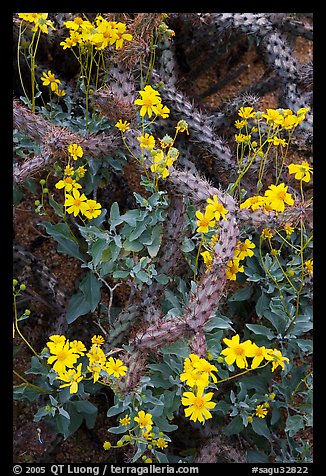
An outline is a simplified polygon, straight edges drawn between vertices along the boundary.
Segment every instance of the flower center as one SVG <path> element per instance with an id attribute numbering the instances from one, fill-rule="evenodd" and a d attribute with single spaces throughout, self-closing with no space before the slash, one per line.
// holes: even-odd
<path id="1" fill-rule="evenodd" d="M 81 203 L 81 201 L 77 199 L 74 201 L 74 206 L 76 207 L 80 207 Z"/>
<path id="2" fill-rule="evenodd" d="M 203 218 L 200 223 L 202 227 L 203 226 L 207 226 L 209 225 L 209 221 L 210 220 Z"/>
<path id="3" fill-rule="evenodd" d="M 201 397 L 196 397 L 194 401 L 194 403 L 193 403 L 196 408 L 200 409 L 204 407 L 205 403 L 204 399 Z"/>
<path id="4" fill-rule="evenodd" d="M 280 200 L 284 200 L 286 195 L 286 192 L 282 191 L 279 191 L 278 193 L 278 197 Z"/>
<path id="5" fill-rule="evenodd" d="M 234 349 L 235 354 L 242 356 L 245 353 L 243 348 L 239 345 L 240 346 L 236 346 Z"/>
<path id="6" fill-rule="evenodd" d="M 66 360 L 68 355 L 67 351 L 64 350 L 60 351 L 57 355 L 57 359 L 58 361 L 62 361 Z"/>

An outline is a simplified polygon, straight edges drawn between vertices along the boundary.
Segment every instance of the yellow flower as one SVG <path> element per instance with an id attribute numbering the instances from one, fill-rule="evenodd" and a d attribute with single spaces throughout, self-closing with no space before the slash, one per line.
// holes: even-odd
<path id="1" fill-rule="evenodd" d="M 116 49 L 118 49 L 122 48 L 124 40 L 125 41 L 131 41 L 133 37 L 132 36 L 131 34 L 127 33 L 125 33 L 126 28 L 126 24 L 125 24 L 121 22 L 117 22 L 116 25 L 115 34 L 116 32 L 117 38 L 115 44 L 116 45 Z"/>
<path id="2" fill-rule="evenodd" d="M 127 414 L 126 416 L 122 418 L 121 417 L 119 421 L 121 425 L 126 426 L 128 426 L 130 424 L 131 420 L 129 416 Z"/>
<path id="3" fill-rule="evenodd" d="M 289 236 L 294 232 L 294 228 L 291 223 L 286 223 L 283 225 L 283 229 L 285 230 L 287 236 Z"/>
<path id="4" fill-rule="evenodd" d="M 313 274 L 313 261 L 314 260 L 311 259 L 307 260 L 304 264 L 306 270 L 309 274 Z"/>
<path id="5" fill-rule="evenodd" d="M 68 151 L 71 156 L 74 160 L 77 160 L 83 156 L 83 151 L 82 147 L 74 143 L 68 146 Z"/>
<path id="6" fill-rule="evenodd" d="M 252 196 L 254 197 L 250 197 L 243 202 L 240 206 L 240 209 L 249 208 L 250 208 L 254 211 L 258 209 L 259 208 L 263 207 L 266 201 L 266 200 L 264 197 L 260 196 Z"/>
<path id="7" fill-rule="evenodd" d="M 76 45 L 76 42 L 72 40 L 74 39 L 68 38 L 66 38 L 66 40 L 60 42 L 60 46 L 62 46 L 64 50 L 68 48 L 71 48 Z"/>
<path id="8" fill-rule="evenodd" d="M 273 232 L 269 229 L 268 228 L 264 228 L 261 233 L 261 234 L 264 239 L 268 239 L 269 237 L 269 239 L 273 237 Z"/>
<path id="9" fill-rule="evenodd" d="M 196 370 L 206 373 L 212 378 L 213 382 L 215 382 L 217 381 L 216 376 L 211 372 L 218 372 L 218 369 L 214 365 L 209 363 L 206 359 L 202 358 L 201 358 L 193 363 Z"/>
<path id="10" fill-rule="evenodd" d="M 252 343 L 251 349 L 248 351 L 247 356 L 249 357 L 253 357 L 252 363 L 251 364 L 251 368 L 253 369 L 257 368 L 266 357 L 267 356 L 270 349 L 266 349 L 265 346 L 258 346 L 254 343 Z"/>
<path id="11" fill-rule="evenodd" d="M 198 218 L 197 223 L 198 227 L 196 231 L 199 233 L 207 233 L 209 229 L 209 226 L 213 228 L 215 224 L 214 213 L 206 209 L 204 215 L 201 211 L 196 211 L 196 217 Z"/>
<path id="12" fill-rule="evenodd" d="M 58 379 L 68 383 L 61 384 L 59 388 L 70 387 L 70 394 L 73 394 L 78 392 L 78 384 L 83 378 L 81 371 L 82 366 L 81 362 L 77 367 L 77 369 L 69 369 L 62 372 L 58 374 Z"/>
<path id="13" fill-rule="evenodd" d="M 69 192 L 73 189 L 80 189 L 81 187 L 81 185 L 79 184 L 69 176 L 67 176 L 62 180 L 58 181 L 55 185 L 56 188 L 59 189 L 65 188 L 66 193 L 67 192 Z"/>
<path id="14" fill-rule="evenodd" d="M 59 374 L 65 371 L 67 366 L 69 368 L 73 368 L 79 356 L 72 350 L 69 345 L 69 340 L 64 343 L 58 344 L 50 348 L 50 353 L 53 354 L 47 360 L 48 364 L 53 364 L 53 369 Z"/>
<path id="15" fill-rule="evenodd" d="M 70 342 L 70 349 L 75 353 L 79 354 L 81 356 L 82 354 L 83 356 L 86 351 L 86 348 L 82 341 L 77 340 L 73 340 L 75 341 Z"/>
<path id="16" fill-rule="evenodd" d="M 213 257 L 209 251 L 205 251 L 201 253 L 200 253 L 203 258 L 206 268 L 206 272 L 210 271 L 212 268 Z"/>
<path id="17" fill-rule="evenodd" d="M 142 432 L 142 436 L 148 441 L 152 441 L 153 438 L 152 433 L 147 432 L 143 430 Z"/>
<path id="18" fill-rule="evenodd" d="M 50 85 L 51 91 L 56 91 L 58 88 L 57 84 L 61 84 L 60 80 L 56 79 L 53 73 L 49 70 L 48 69 L 48 73 L 43 72 L 41 78 L 42 81 L 44 86 Z"/>
<path id="19" fill-rule="evenodd" d="M 145 133 L 144 136 L 141 136 L 136 139 L 140 142 L 140 147 L 143 148 L 149 149 L 153 149 L 155 145 L 155 138 L 147 133 Z"/>
<path id="20" fill-rule="evenodd" d="M 209 410 L 214 408 L 216 405 L 216 403 L 210 401 L 213 396 L 213 391 L 206 394 L 202 393 L 204 392 L 203 388 L 198 388 L 197 393 L 189 392 L 184 392 L 181 402 L 183 406 L 189 407 L 185 409 L 185 415 L 195 422 L 198 420 L 199 422 L 203 422 L 208 419 L 213 418 Z"/>
<path id="21" fill-rule="evenodd" d="M 101 204 L 92 199 L 88 199 L 86 202 L 86 206 L 82 211 L 83 214 L 89 219 L 97 218 L 101 213 Z"/>
<path id="22" fill-rule="evenodd" d="M 94 361 L 90 361 L 89 365 L 87 366 L 87 370 L 92 374 L 93 378 L 93 383 L 95 383 L 99 380 L 100 372 L 103 370 L 105 370 L 102 364 L 98 363 Z"/>
<path id="23" fill-rule="evenodd" d="M 297 112 L 297 123 L 299 124 L 305 119 L 306 115 L 310 108 L 300 108 Z"/>
<path id="24" fill-rule="evenodd" d="M 155 105 L 153 109 L 155 114 L 163 118 L 167 118 L 169 116 L 170 110 L 167 106 L 163 106 L 160 101 L 157 105 Z"/>
<path id="25" fill-rule="evenodd" d="M 77 168 L 76 172 L 76 176 L 78 179 L 84 177 L 85 173 L 86 173 L 86 169 L 85 166 L 81 166 Z"/>
<path id="26" fill-rule="evenodd" d="M 113 357 L 110 357 L 107 362 L 106 365 L 106 370 L 109 374 L 114 375 L 114 377 L 118 378 L 125 375 L 127 371 L 127 367 L 123 364 L 122 360 L 118 359 L 115 360 Z"/>
<path id="27" fill-rule="evenodd" d="M 238 334 L 237 334 L 231 338 L 233 339 L 224 338 L 223 342 L 229 347 L 221 351 L 221 354 L 225 356 L 225 360 L 228 365 L 233 365 L 234 361 L 239 368 L 247 368 L 248 364 L 246 358 L 251 356 L 252 350 L 252 343 L 249 339 L 242 343 L 240 343 L 240 338 Z"/>
<path id="28" fill-rule="evenodd" d="M 156 441 L 157 445 L 157 448 L 161 449 L 165 449 L 168 445 L 168 442 L 162 438 L 158 438 Z"/>
<path id="29" fill-rule="evenodd" d="M 184 359 L 184 371 L 187 372 L 187 371 L 189 372 L 195 370 L 196 370 L 195 365 L 195 363 L 199 361 L 200 359 L 201 358 L 197 355 L 192 353 L 188 355 L 190 356 Z"/>
<path id="30" fill-rule="evenodd" d="M 186 121 L 182 120 L 181 120 L 177 122 L 176 131 L 179 132 L 185 132 L 189 135 L 188 127 L 188 123 Z"/>
<path id="31" fill-rule="evenodd" d="M 270 348 L 265 358 L 267 360 L 272 361 L 272 369 L 273 373 L 274 371 L 279 365 L 283 371 L 285 367 L 284 365 L 284 361 L 290 362 L 289 361 L 288 357 L 283 357 L 280 351 L 276 349 L 271 350 Z"/>
<path id="32" fill-rule="evenodd" d="M 63 90 L 59 90 L 57 87 L 56 90 L 53 92 L 59 97 L 64 97 L 66 94 L 67 93 Z"/>
<path id="33" fill-rule="evenodd" d="M 92 344 L 95 344 L 100 346 L 104 344 L 105 340 L 103 337 L 104 336 L 98 335 L 94 335 L 91 339 Z"/>
<path id="34" fill-rule="evenodd" d="M 265 418 L 268 412 L 268 408 L 267 410 L 266 407 L 262 405 L 258 405 L 256 408 L 255 413 L 259 418 Z"/>
<path id="35" fill-rule="evenodd" d="M 67 176 L 72 176 L 74 173 L 74 168 L 68 165 L 67 165 L 64 170 L 64 174 Z"/>
<path id="36" fill-rule="evenodd" d="M 74 214 L 74 216 L 77 216 L 79 212 L 85 213 L 83 212 L 88 208 L 86 196 L 84 194 L 80 195 L 79 191 L 75 188 L 73 188 L 72 191 L 72 195 L 68 194 L 67 193 L 66 198 L 64 204 L 64 205 L 67 209 L 68 214 Z"/>
<path id="37" fill-rule="evenodd" d="M 280 138 L 276 136 L 275 136 L 272 138 L 268 139 L 268 142 L 272 142 L 274 146 L 282 145 L 280 146 L 285 147 L 287 144 L 287 142 L 285 142 L 285 139 Z"/>
<path id="38" fill-rule="evenodd" d="M 310 182 L 310 174 L 312 174 L 312 167 L 310 167 L 309 163 L 305 161 L 304 161 L 300 164 L 295 164 L 293 163 L 288 166 L 289 172 L 291 174 L 295 174 L 295 179 L 306 182 Z"/>
<path id="39" fill-rule="evenodd" d="M 90 364 L 91 363 L 95 363 L 103 367 L 104 368 L 106 362 L 106 358 L 105 354 L 101 348 L 96 344 L 92 344 L 92 345 L 88 353 L 86 354 L 89 359 Z"/>
<path id="40" fill-rule="evenodd" d="M 266 190 L 265 195 L 269 204 L 272 208 L 272 209 L 276 211 L 283 212 L 285 208 L 285 203 L 289 205 L 293 205 L 294 201 L 290 193 L 287 192 L 288 186 L 282 183 L 277 186 L 273 184 L 269 186 L 269 190 Z M 287 116 L 290 117 L 292 116 Z"/>
<path id="41" fill-rule="evenodd" d="M 264 112 L 262 115 L 266 120 L 267 118 L 267 123 L 274 125 L 274 126 L 281 125 L 283 124 L 284 118 L 282 114 L 278 111 L 274 109 L 267 109 L 265 114 Z"/>
<path id="42" fill-rule="evenodd" d="M 226 215 L 228 212 L 228 210 L 224 208 L 224 207 L 218 200 L 217 195 L 213 195 L 213 199 L 209 198 L 207 200 L 208 206 L 207 204 L 206 211 L 208 213 L 212 213 L 214 217 L 217 221 L 220 220 L 221 217 L 226 220 Z"/>
<path id="43" fill-rule="evenodd" d="M 251 117 L 255 117 L 255 114 L 257 113 L 254 112 L 252 107 L 241 107 L 238 112 L 238 115 L 244 119 L 247 119 Z"/>
<path id="44" fill-rule="evenodd" d="M 48 34 L 48 28 L 49 26 L 52 30 L 56 30 L 55 29 L 51 20 L 47 20 L 48 16 L 48 13 L 18 13 L 19 18 L 34 24 L 32 31 L 37 31 L 35 30 L 40 29 L 42 33 Z"/>
<path id="45" fill-rule="evenodd" d="M 195 369 L 196 370 L 192 370 L 186 371 L 180 374 L 180 381 L 185 383 L 190 387 L 204 388 L 209 384 L 209 380 L 208 373 L 199 371 Z"/>
<path id="46" fill-rule="evenodd" d="M 138 92 L 140 93 L 141 99 L 136 99 L 133 104 L 139 105 L 141 106 L 140 113 L 140 114 L 143 118 L 147 113 L 150 118 L 155 111 L 154 110 L 156 105 L 157 106 L 161 101 L 161 99 L 158 91 L 154 90 L 150 85 L 146 85 L 148 86 L 145 86 L 144 90 Z"/>
<path id="47" fill-rule="evenodd" d="M 238 136 L 236 133 L 235 138 L 236 142 L 239 143 L 249 142 L 251 138 L 251 134 L 246 135 L 242 134 L 238 134 Z"/>
<path id="48" fill-rule="evenodd" d="M 151 431 L 152 427 L 153 427 L 152 416 L 150 413 L 145 413 L 142 409 L 141 412 L 140 410 L 135 418 L 134 416 L 134 421 L 138 422 L 140 429 L 145 428 L 147 432 Z"/>
<path id="49" fill-rule="evenodd" d="M 122 121 L 120 118 L 119 120 L 115 125 L 121 132 L 125 132 L 129 130 L 130 128 L 130 123 L 126 122 L 128 121 Z"/>
<path id="50" fill-rule="evenodd" d="M 287 130 L 295 128 L 298 124 L 299 123 L 298 119 L 299 118 L 294 115 L 289 115 L 285 117 L 282 124 L 282 127 Z"/>
<path id="51" fill-rule="evenodd" d="M 248 239 L 247 239 L 243 242 L 239 241 L 235 250 L 234 254 L 234 258 L 239 260 L 243 260 L 246 256 L 252 257 L 255 253 L 251 250 L 256 247 L 254 243 L 253 243 Z"/>
<path id="52" fill-rule="evenodd" d="M 233 259 L 228 261 L 226 267 L 226 275 L 227 279 L 232 280 L 236 280 L 236 274 L 239 272 L 244 272 L 244 266 L 239 266 L 240 260 L 236 258 Z"/>
<path id="53" fill-rule="evenodd" d="M 235 123 L 235 127 L 238 129 L 242 129 L 246 124 L 247 126 L 248 122 L 247 120 L 241 120 L 243 121 L 236 120 Z"/>

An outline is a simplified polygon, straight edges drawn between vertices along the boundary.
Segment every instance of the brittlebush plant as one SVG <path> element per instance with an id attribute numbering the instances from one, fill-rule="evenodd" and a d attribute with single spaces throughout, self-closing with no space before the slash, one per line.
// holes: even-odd
<path id="1" fill-rule="evenodd" d="M 27 288 L 14 279 L 14 339 L 23 341 L 33 355 L 26 377 L 14 371 L 21 384 L 15 386 L 15 398 L 43 401 L 33 419 L 54 422 L 56 430 L 67 438 L 85 421 L 88 428 L 94 427 L 97 411 L 91 397 L 104 388 L 108 388 L 114 401 L 106 415 L 117 418 L 118 425 L 108 428 L 109 436 L 103 440 L 103 450 L 121 449 L 129 462 L 190 462 L 196 459 L 194 454 L 174 454 L 174 431 L 177 439 L 180 420 L 191 432 L 194 427 L 214 432 L 216 427 L 226 436 L 240 434 L 257 450 L 248 452 L 248 460 L 268 462 L 271 456 L 277 462 L 310 461 L 309 446 L 296 433 L 311 426 L 312 372 L 309 359 L 313 346 L 305 334 L 312 329 L 311 280 L 313 273 L 312 232 L 305 222 L 305 211 L 312 202 L 305 190 L 314 172 L 307 161 L 286 164 L 293 131 L 305 118 L 308 109 L 267 109 L 264 113 L 245 106 L 239 109 L 235 135 L 238 176 L 226 192 L 237 204 L 239 234 L 229 256 L 216 267 L 216 249 L 222 248 L 226 230 L 234 230 L 235 214 L 216 192 L 194 206 L 188 198 L 183 200 L 186 215 L 182 250 L 188 269 L 185 275 L 166 275 L 157 267 L 162 242 L 171 246 L 164 232 L 170 198 L 164 187 L 176 171 L 180 154 L 176 144 L 179 132 L 191 135 L 191 128 L 185 120 L 177 121 L 173 134 L 158 137 L 153 126 L 156 120 L 168 118 L 171 112 L 162 99 L 159 84 L 149 84 L 155 55 L 152 50 L 149 72 L 141 83 L 134 105 L 138 107 L 136 138 L 138 149 L 130 147 L 131 124 L 123 117 L 113 124 L 121 133 L 123 144 L 141 171 L 141 184 L 147 197 L 133 193 L 138 207 L 121 213 L 117 201 L 108 209 L 86 191 L 92 163 L 80 144 L 73 142 L 67 146 L 65 163 L 54 167 L 41 182 L 41 199 L 35 201 L 36 212 L 49 220 L 42 223 L 47 233 L 58 242 L 58 251 L 78 259 L 85 272 L 68 304 L 67 320 L 69 324 L 90 315 L 100 331 L 87 339 L 70 339 L 68 334 L 54 333 L 46 337 L 43 349 L 36 350 L 25 337 L 21 322 L 31 315 L 28 308 L 19 316 L 16 300 Z M 60 45 L 74 54 L 80 66 L 80 84 L 86 97 L 86 129 L 89 125 L 89 96 L 99 85 L 100 71 L 105 65 L 104 50 L 114 51 L 133 39 L 124 23 L 110 21 L 98 14 L 93 22 L 79 16 L 64 23 L 70 34 Z M 141 323 L 148 347 L 141 354 L 142 334 L 137 330 L 139 314 L 133 307 L 117 312 L 113 305 L 114 292 L 122 283 L 146 298 L 147 319 Z M 198 332 L 203 343 L 200 351 L 194 352 L 192 323 L 184 317 L 202 286 L 209 281 L 214 299 L 220 288 L 224 290 L 224 299 L 217 309 L 198 299 L 197 310 L 191 318 L 194 322 L 206 315 Z M 51 25 L 43 14 L 21 14 L 23 21 L 33 24 L 35 39 Z M 179 339 L 161 340 L 160 329 L 176 322 L 184 324 Z M 59 80 L 49 70 L 43 74 L 43 84 L 60 95 Z M 256 178 L 257 195 L 243 189 L 241 181 L 245 175 Z M 156 308 L 146 292 L 161 286 L 163 296 Z M 55 190 L 51 190 L 49 178 L 52 173 L 56 177 Z M 101 293 L 103 285 L 108 298 Z"/>

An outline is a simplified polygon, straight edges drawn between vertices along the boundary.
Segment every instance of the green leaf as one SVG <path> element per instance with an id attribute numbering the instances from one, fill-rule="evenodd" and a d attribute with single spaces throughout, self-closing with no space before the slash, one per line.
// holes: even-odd
<path id="1" fill-rule="evenodd" d="M 261 464 L 269 463 L 269 459 L 268 455 L 260 451 L 250 450 L 248 450 L 247 453 L 247 462 L 250 463 L 256 464 L 257 463 L 263 463 Z"/>
<path id="2" fill-rule="evenodd" d="M 169 461 L 167 457 L 164 453 L 157 451 L 155 451 L 155 455 L 159 463 L 169 463 Z"/>
<path id="3" fill-rule="evenodd" d="M 128 277 L 129 276 L 129 272 L 127 269 L 126 271 L 120 270 L 116 270 L 118 271 L 114 271 L 113 276 L 114 279 L 124 279 Z"/>
<path id="4" fill-rule="evenodd" d="M 129 242 L 131 242 L 137 240 L 142 234 L 146 229 L 147 225 L 147 223 L 145 222 L 141 222 L 137 224 L 136 228 L 132 231 L 128 237 Z"/>
<path id="5" fill-rule="evenodd" d="M 193 241 L 189 238 L 186 237 L 183 241 L 181 245 L 181 249 L 184 253 L 188 253 L 194 250 L 195 249 L 195 245 Z"/>
<path id="6" fill-rule="evenodd" d="M 294 415 L 292 416 L 288 416 L 287 420 L 286 421 L 286 426 L 285 431 L 288 432 L 289 436 L 292 437 L 299 431 L 302 429 L 304 429 L 305 425 L 303 416 L 299 415 Z"/>
<path id="7" fill-rule="evenodd" d="M 70 299 L 68 303 L 66 317 L 67 323 L 70 324 L 76 320 L 77 318 L 90 312 L 91 308 L 91 306 L 89 302 L 85 300 L 85 298 L 82 292 L 76 292 Z"/>
<path id="8" fill-rule="evenodd" d="M 101 282 L 95 275 L 92 271 L 88 272 L 79 285 L 79 289 L 82 291 L 85 301 L 89 303 L 91 313 L 94 312 L 100 300 L 101 296 L 100 290 L 102 286 Z"/>
<path id="9" fill-rule="evenodd" d="M 174 354 L 180 357 L 185 358 L 189 356 L 190 349 L 188 343 L 184 341 L 179 340 L 175 342 L 160 349 L 163 354 Z"/>
<path id="10" fill-rule="evenodd" d="M 265 419 L 260 418 L 256 417 L 253 417 L 252 423 L 252 427 L 255 432 L 256 433 L 261 436 L 263 436 L 269 440 L 270 440 L 272 436 L 268 427 L 266 423 Z"/>
<path id="11" fill-rule="evenodd" d="M 155 280 L 159 283 L 163 285 L 165 285 L 169 283 L 170 279 L 168 276 L 162 273 L 163 274 L 160 274 L 154 277 Z"/>
<path id="12" fill-rule="evenodd" d="M 70 416 L 68 412 L 62 407 L 59 407 L 58 410 L 60 414 L 69 420 L 70 420 Z"/>
<path id="13" fill-rule="evenodd" d="M 55 421 L 58 433 L 59 433 L 63 434 L 64 438 L 65 439 L 66 439 L 70 436 L 71 432 L 69 428 L 70 424 L 70 420 L 69 420 L 62 415 L 58 413 L 55 417 Z"/>
<path id="14" fill-rule="evenodd" d="M 210 331 L 214 329 L 229 329 L 233 330 L 232 326 L 230 324 L 232 321 L 225 316 L 221 317 L 220 317 L 216 315 L 210 318 L 208 322 L 204 325 L 204 328 L 206 332 Z"/>
<path id="15" fill-rule="evenodd" d="M 222 431 L 224 435 L 229 436 L 231 435 L 240 433 L 243 429 L 244 427 L 242 419 L 239 415 L 234 418 L 231 421 Z"/>
<path id="16" fill-rule="evenodd" d="M 18 188 L 17 187 L 13 187 L 13 204 L 14 206 L 18 205 L 21 201 L 24 195 L 22 191 Z"/>
<path id="17" fill-rule="evenodd" d="M 122 214 L 120 218 L 131 227 L 135 227 L 136 226 L 136 222 L 142 219 L 143 215 L 143 212 L 140 210 L 137 209 L 133 210 L 128 210 L 123 216 Z"/>
<path id="18" fill-rule="evenodd" d="M 262 292 L 256 303 L 256 308 L 255 308 L 257 316 L 260 317 L 262 317 L 264 313 L 265 310 L 269 309 L 269 306 L 270 300 L 263 291 Z"/>
<path id="19" fill-rule="evenodd" d="M 63 205 L 60 204 L 54 200 L 53 196 L 50 196 L 49 194 L 49 203 L 50 205 L 58 216 L 63 217 L 64 215 L 63 209 L 64 209 Z"/>
<path id="20" fill-rule="evenodd" d="M 79 248 L 79 244 L 72 238 L 70 231 L 68 227 L 65 223 L 60 223 L 53 225 L 49 222 L 42 222 L 41 225 L 45 227 L 47 233 L 55 239 L 58 243 L 58 249 L 57 247 L 58 252 L 67 254 L 84 262 L 84 259 L 81 253 Z"/>
<path id="21" fill-rule="evenodd" d="M 123 402 L 118 402 L 117 404 L 109 408 L 107 412 L 107 416 L 110 417 L 114 416 L 123 412 L 123 410 L 124 412 L 126 407 L 121 403 Z"/>
<path id="22" fill-rule="evenodd" d="M 270 340 L 274 338 L 275 338 L 275 336 L 271 330 L 265 326 L 257 324 L 246 324 L 246 327 L 253 332 L 258 335 L 263 335 L 269 339 Z"/>
<path id="23" fill-rule="evenodd" d="M 136 252 L 141 251 L 144 247 L 145 246 L 141 243 L 137 241 L 134 241 L 130 242 L 129 240 L 125 240 L 125 241 L 123 244 L 123 248 L 127 251 L 132 251 Z"/>
<path id="24" fill-rule="evenodd" d="M 121 425 L 117 427 L 112 427 L 107 430 L 108 431 L 111 433 L 116 434 L 118 434 L 125 433 L 126 429 L 126 427 L 122 425 Z"/>
<path id="25" fill-rule="evenodd" d="M 272 311 L 266 310 L 265 309 L 263 316 L 270 321 L 278 333 L 283 335 L 287 326 L 289 321 L 280 313 L 270 312 Z"/>
<path id="26" fill-rule="evenodd" d="M 245 287 L 240 289 L 231 295 L 228 299 L 228 301 L 232 302 L 235 301 L 244 301 L 249 299 L 252 294 L 253 290 L 253 287 L 251 286 L 247 286 Z"/>
<path id="27" fill-rule="evenodd" d="M 26 370 L 25 373 L 26 374 L 31 374 L 38 375 L 47 376 L 49 371 L 49 368 L 40 362 L 40 361 L 36 356 L 32 356 L 31 361 L 31 365 L 30 369 Z"/>
<path id="28" fill-rule="evenodd" d="M 163 228 L 162 224 L 158 224 L 156 225 L 155 225 L 152 231 L 151 240 L 152 238 L 152 242 L 151 244 L 147 246 L 148 251 L 151 258 L 155 257 L 157 255 L 161 245 L 162 236 L 162 232 Z"/>
<path id="29" fill-rule="evenodd" d="M 168 422 L 167 418 L 160 416 L 159 417 L 155 417 L 154 420 L 155 423 L 162 432 L 171 432 L 175 431 L 178 427 L 177 425 L 171 424 Z"/>
<path id="30" fill-rule="evenodd" d="M 115 227 L 124 222 L 123 218 L 120 215 L 119 206 L 117 202 L 114 202 L 111 206 L 110 213 L 110 217 L 109 221 L 111 228 L 111 230 L 117 228 Z"/>

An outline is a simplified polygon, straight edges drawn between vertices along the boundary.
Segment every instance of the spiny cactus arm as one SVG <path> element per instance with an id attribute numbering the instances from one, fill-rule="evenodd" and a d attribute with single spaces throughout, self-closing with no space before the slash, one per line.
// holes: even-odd
<path id="1" fill-rule="evenodd" d="M 184 313 L 183 318 L 194 333 L 194 336 L 191 344 L 193 351 L 202 355 L 205 351 L 204 343 L 205 341 L 203 331 L 204 325 L 212 316 L 218 307 L 221 298 L 224 292 L 227 280 L 225 271 L 227 262 L 233 258 L 235 249 L 239 236 L 239 230 L 236 219 L 234 208 L 232 210 L 232 197 L 228 196 L 224 198 L 224 203 L 229 203 L 229 212 L 227 216 L 227 220 L 222 220 L 219 230 L 219 240 L 214 247 L 213 264 L 212 269 L 202 275 L 200 282 L 198 286 L 190 298 L 189 303 Z M 221 200 L 223 204 L 223 201 L 220 193 Z"/>
<path id="2" fill-rule="evenodd" d="M 237 29 L 244 33 L 249 34 L 265 35 L 273 28 L 272 24 L 267 17 L 265 13 L 211 13 L 211 23 L 219 34 L 226 30 Z"/>
<path id="3" fill-rule="evenodd" d="M 26 161 L 19 165 L 14 170 L 14 180 L 17 184 L 21 183 L 33 174 L 35 174 L 50 166 L 57 160 L 64 160 L 68 155 L 67 148 L 69 144 L 76 143 L 82 147 L 85 155 L 89 155 L 94 158 L 100 158 L 104 156 L 109 152 L 113 152 L 117 147 L 121 146 L 121 140 L 118 133 L 114 131 L 109 135 L 103 134 L 91 135 L 87 137 L 82 136 L 65 128 L 54 125 L 42 118 L 40 115 L 33 113 L 25 107 L 14 101 L 13 115 L 14 121 L 14 127 L 36 141 L 41 144 L 42 155 Z"/>
<path id="4" fill-rule="evenodd" d="M 221 138 L 218 137 L 212 128 L 212 123 L 208 116 L 201 112 L 180 92 L 170 84 L 161 90 L 161 94 L 164 103 L 166 103 L 171 110 L 171 114 L 176 115 L 177 118 L 185 120 L 189 125 L 189 130 L 191 131 L 190 140 L 194 140 L 199 145 L 204 148 L 209 150 L 213 154 L 215 163 L 217 168 L 221 168 L 227 170 L 231 173 L 235 171 L 235 163 L 231 155 L 231 151 Z M 160 78 L 157 72 L 153 72 L 153 80 L 160 83 Z"/>
<path id="5" fill-rule="evenodd" d="M 266 17 L 270 20 L 274 27 L 276 27 L 281 31 L 292 34 L 294 36 L 300 36 L 308 40 L 313 40 L 313 29 L 312 25 L 304 21 L 299 20 L 285 13 L 266 13 Z"/>

